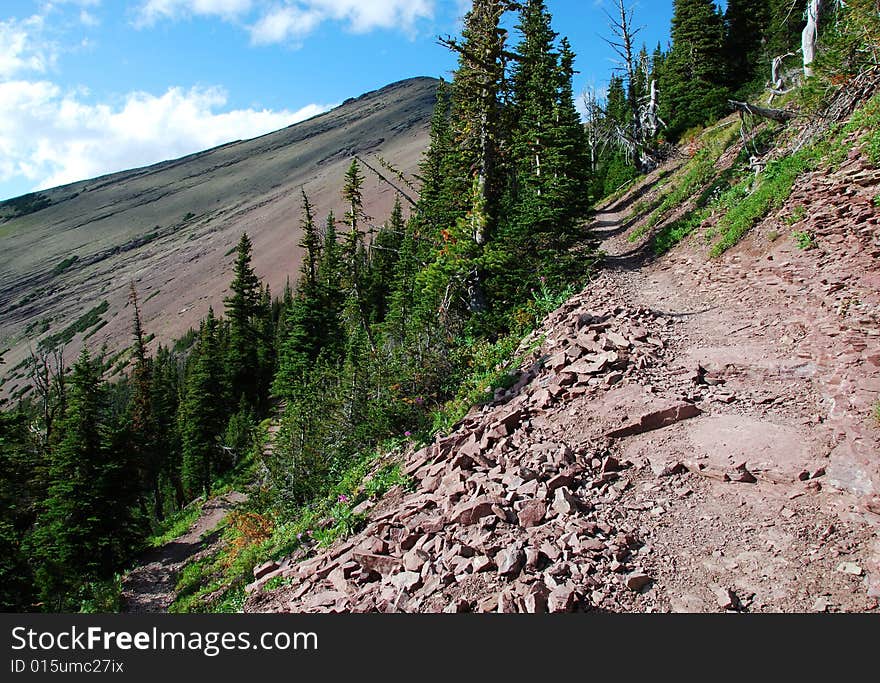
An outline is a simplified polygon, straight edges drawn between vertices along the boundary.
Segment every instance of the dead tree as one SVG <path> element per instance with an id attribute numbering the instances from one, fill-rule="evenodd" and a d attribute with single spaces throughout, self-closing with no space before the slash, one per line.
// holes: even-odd
<path id="1" fill-rule="evenodd" d="M 38 428 L 34 430 L 39 436 L 44 447 L 51 442 L 55 421 L 64 414 L 66 402 L 65 371 L 63 346 L 59 349 L 49 350 L 40 348 L 35 353 L 32 349 L 29 364 L 29 377 L 36 391 L 42 415 L 42 429 Z"/>
<path id="2" fill-rule="evenodd" d="M 806 12 L 806 17 L 807 23 L 802 33 L 802 44 L 804 75 L 808 78 L 814 75 L 814 71 L 812 65 L 815 59 L 818 40 L 819 20 L 820 14 L 823 8 L 823 0 L 808 0 Z"/>
<path id="3" fill-rule="evenodd" d="M 634 42 L 637 35 L 641 32 L 641 28 L 633 28 L 634 9 L 627 6 L 625 0 L 615 0 L 615 15 L 606 11 L 613 37 L 612 39 L 604 39 L 612 48 L 618 56 L 619 62 L 617 70 L 624 73 L 627 84 L 627 96 L 633 127 L 633 137 L 639 140 L 642 136 L 640 131 L 641 123 L 639 112 L 639 96 L 636 91 L 637 67 L 634 55 Z"/>

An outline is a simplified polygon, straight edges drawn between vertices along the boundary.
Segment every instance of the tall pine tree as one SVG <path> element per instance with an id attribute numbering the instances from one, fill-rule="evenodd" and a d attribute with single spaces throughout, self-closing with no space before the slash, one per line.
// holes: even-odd
<path id="1" fill-rule="evenodd" d="M 724 26 L 722 16 L 712 0 L 673 0 L 672 47 L 663 68 L 661 115 L 668 125 L 667 135 L 672 139 L 676 139 L 688 129 L 705 124 L 716 119 L 725 109 L 727 93 L 727 81 L 724 56 Z"/>

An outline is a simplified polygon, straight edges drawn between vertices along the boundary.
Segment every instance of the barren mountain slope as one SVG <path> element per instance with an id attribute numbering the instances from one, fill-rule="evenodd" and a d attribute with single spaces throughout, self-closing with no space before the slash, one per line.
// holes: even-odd
<path id="1" fill-rule="evenodd" d="M 297 276 L 301 186 L 310 196 L 320 223 L 332 207 L 340 218 L 344 210 L 338 197 L 344 172 L 354 154 L 381 171 L 379 156 L 406 173 L 414 173 L 427 143 L 427 131 L 435 99 L 436 81 L 425 77 L 403 81 L 349 101 L 333 111 L 260 138 L 230 144 L 173 161 L 77 183 L 39 193 L 29 208 L 24 200 L 0 203 L 0 352 L 6 351 L 3 394 L 10 395 L 24 384 L 19 366 L 41 339 L 61 332 L 106 301 L 67 347 L 68 360 L 77 353 L 84 336 L 97 329 L 88 343 L 96 348 L 107 342 L 111 352 L 127 347 L 131 319 L 125 308 L 129 280 L 135 280 L 143 305 L 146 329 L 167 343 L 197 323 L 212 305 L 219 310 L 231 274 L 232 250 L 244 230 L 253 240 L 255 271 L 279 294 L 288 278 Z M 395 191 L 364 168 L 366 212 L 379 224 L 386 219 L 395 198 Z M 48 203 L 47 207 L 16 217 L 12 216 Z"/>
<path id="2" fill-rule="evenodd" d="M 783 208 L 765 219 L 742 243 L 718 259 L 708 260 L 705 237 L 697 232 L 662 258 L 626 239 L 640 224 L 628 215 L 637 201 L 651 195 L 668 169 L 661 169 L 616 203 L 599 209 L 593 227 L 608 257 L 606 271 L 547 319 L 534 340 L 544 340 L 526 359 L 519 382 L 488 405 L 475 407 L 451 434 L 405 457 L 414 490 L 395 489 L 372 509 L 362 532 L 326 550 L 306 546 L 295 556 L 259 568 L 246 611 L 754 611 L 876 611 L 880 594 L 880 431 L 870 412 L 880 397 L 880 297 L 877 292 L 880 174 L 856 149 L 838 170 L 807 173 Z M 810 230 L 817 246 L 800 250 L 788 230 Z M 269 591 L 263 585 L 280 577 L 283 586 Z M 792 214 L 802 223 L 786 229 Z"/>

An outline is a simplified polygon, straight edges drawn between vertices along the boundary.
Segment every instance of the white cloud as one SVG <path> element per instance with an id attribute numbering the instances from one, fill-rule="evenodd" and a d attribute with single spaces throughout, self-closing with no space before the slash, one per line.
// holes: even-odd
<path id="1" fill-rule="evenodd" d="M 249 28 L 252 42 L 257 45 L 264 45 L 284 42 L 290 38 L 299 39 L 311 33 L 321 22 L 323 18 L 320 12 L 305 10 L 292 6 L 283 7 L 279 6 L 271 9 Z"/>
<path id="2" fill-rule="evenodd" d="M 247 13 L 251 10 L 253 4 L 252 0 L 145 0 L 139 9 L 138 20 L 141 25 L 151 25 L 162 19 L 174 19 L 192 15 L 215 16 L 230 20 Z"/>
<path id="3" fill-rule="evenodd" d="M 41 189 L 153 163 L 206 149 L 229 141 L 257 136 L 305 119 L 327 110 L 328 106 L 311 104 L 297 111 L 280 111 L 245 109 L 217 113 L 227 102 L 227 94 L 220 88 L 170 89 L 160 96 L 139 92 L 129 94 L 120 106 L 84 102 L 84 93 L 65 93 L 55 84 L 45 81 L 18 81 L 0 82 L 0 182 L 23 176 L 33 183 L 34 189 Z"/>
<path id="4" fill-rule="evenodd" d="M 44 27 L 44 19 L 36 14 L 28 19 L 0 21 L 0 78 L 9 78 L 25 72 L 45 72 L 56 60 L 56 51 L 53 45 L 40 37 Z"/>
<path id="5" fill-rule="evenodd" d="M 350 32 L 363 33 L 378 29 L 396 29 L 412 35 L 418 21 L 433 18 L 436 0 L 142 0 L 137 13 L 137 23 L 141 26 L 150 26 L 161 20 L 173 20 L 195 16 L 211 16 L 246 26 L 254 44 L 263 45 L 301 39 L 311 33 L 321 24 L 328 21 L 342 23 Z"/>
<path id="6" fill-rule="evenodd" d="M 94 27 L 100 25 L 100 21 L 97 16 L 85 9 L 80 10 L 80 22 L 85 26 L 90 27 Z"/>

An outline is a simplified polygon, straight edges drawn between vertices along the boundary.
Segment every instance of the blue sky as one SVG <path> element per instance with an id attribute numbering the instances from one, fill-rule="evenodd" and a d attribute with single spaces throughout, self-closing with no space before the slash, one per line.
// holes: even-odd
<path id="1" fill-rule="evenodd" d="M 35 190 L 176 157 L 236 139 L 256 136 L 306 118 L 345 100 L 400 79 L 421 75 L 449 77 L 456 59 L 435 42 L 438 35 L 455 34 L 468 4 L 462 0 L 1 0 L 0 5 L 0 200 Z M 601 38 L 609 34 L 603 8 L 612 6 L 610 0 L 548 0 L 556 31 L 569 37 L 578 56 L 575 92 L 591 85 L 600 89 L 608 82 L 613 54 Z M 636 0 L 636 24 L 645 27 L 639 38 L 652 47 L 667 40 L 673 0 Z"/>

